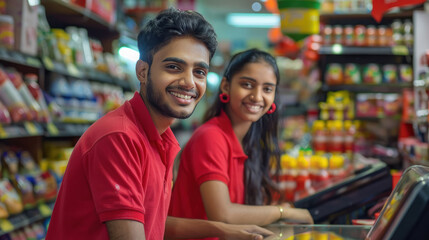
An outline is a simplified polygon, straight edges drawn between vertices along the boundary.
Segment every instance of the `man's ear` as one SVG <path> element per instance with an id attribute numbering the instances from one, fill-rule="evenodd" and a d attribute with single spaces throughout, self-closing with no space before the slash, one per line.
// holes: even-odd
<path id="1" fill-rule="evenodd" d="M 136 64 L 136 75 L 138 79 L 141 84 L 142 85 L 146 84 L 146 82 L 148 78 L 148 73 L 149 67 L 148 63 L 142 60 L 138 60 Z"/>
<path id="2" fill-rule="evenodd" d="M 223 77 L 221 82 L 220 85 L 220 89 L 222 93 L 228 93 L 229 95 L 230 88 L 230 84 L 227 80 L 226 77 Z"/>

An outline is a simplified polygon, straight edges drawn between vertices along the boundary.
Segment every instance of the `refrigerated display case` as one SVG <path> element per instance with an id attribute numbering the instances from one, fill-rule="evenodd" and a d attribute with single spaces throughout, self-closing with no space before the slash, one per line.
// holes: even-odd
<path id="1" fill-rule="evenodd" d="M 338 239 L 350 240 L 365 239 L 369 240 L 380 239 L 428 239 L 429 235 L 429 229 L 426 224 L 429 222 L 429 167 L 415 165 L 406 169 L 398 183 L 388 198 L 383 207 L 378 218 L 372 226 L 360 225 L 291 225 L 278 223 L 266 227 L 275 233 L 275 234 L 265 239 L 276 240 L 282 240 L 305 239 L 309 240 L 328 239 Z"/>

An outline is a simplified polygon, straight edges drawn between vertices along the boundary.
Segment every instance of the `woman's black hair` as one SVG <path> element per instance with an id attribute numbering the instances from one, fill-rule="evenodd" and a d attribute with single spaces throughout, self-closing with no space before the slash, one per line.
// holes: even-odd
<path id="1" fill-rule="evenodd" d="M 253 122 L 249 130 L 243 140 L 243 150 L 249 156 L 245 163 L 245 172 L 244 177 L 245 189 L 245 204 L 258 205 L 267 204 L 272 202 L 272 191 L 278 191 L 270 174 L 270 163 L 274 161 L 276 168 L 277 175 L 280 168 L 280 152 L 278 144 L 278 110 L 271 114 L 264 114 L 258 121 Z M 226 68 L 224 74 L 226 81 L 231 82 L 233 76 L 244 68 L 245 65 L 249 63 L 263 62 L 267 63 L 272 67 L 276 77 L 278 86 L 280 77 L 278 67 L 275 58 L 268 53 L 257 49 L 250 49 L 234 55 Z M 215 101 L 211 107 L 206 110 L 203 121 L 207 121 L 212 118 L 220 115 L 222 109 L 226 108 L 226 104 L 221 102 L 217 96 Z M 218 96 L 221 92 L 220 88 Z"/>
<path id="2" fill-rule="evenodd" d="M 190 36 L 202 41 L 210 52 L 210 61 L 216 51 L 217 45 L 216 34 L 211 24 L 206 21 L 202 15 L 194 11 L 184 11 L 173 8 L 168 8 L 168 9 L 161 11 L 155 18 L 150 20 L 139 33 L 138 38 L 138 46 L 140 54 L 140 59 L 151 65 L 153 59 L 153 55 L 164 46 L 168 44 L 174 37 L 181 37 Z"/>

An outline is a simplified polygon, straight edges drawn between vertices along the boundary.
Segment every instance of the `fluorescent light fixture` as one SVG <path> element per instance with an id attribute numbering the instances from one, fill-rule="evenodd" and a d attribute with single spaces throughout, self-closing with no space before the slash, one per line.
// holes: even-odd
<path id="1" fill-rule="evenodd" d="M 227 15 L 226 20 L 228 24 L 236 27 L 259 28 L 268 28 L 279 27 L 280 25 L 280 18 L 278 14 L 253 13 L 231 13 Z"/>
<path id="2" fill-rule="evenodd" d="M 31 7 L 36 6 L 40 4 L 40 0 L 28 0 L 28 2 Z"/>
<path id="3" fill-rule="evenodd" d="M 118 51 L 119 55 L 123 58 L 130 61 L 137 62 L 139 58 L 139 52 L 134 49 L 128 47 L 122 46 Z"/>

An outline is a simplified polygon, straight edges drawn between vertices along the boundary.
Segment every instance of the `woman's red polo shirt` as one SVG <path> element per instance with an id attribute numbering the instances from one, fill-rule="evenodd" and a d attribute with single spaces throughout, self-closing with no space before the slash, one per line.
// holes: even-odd
<path id="1" fill-rule="evenodd" d="M 228 188 L 231 202 L 240 204 L 244 204 L 244 164 L 247 157 L 244 153 L 238 140 L 232 128 L 231 121 L 223 110 L 220 115 L 211 119 L 196 130 L 184 148 L 180 158 L 180 162 L 177 179 L 174 184 L 171 202 L 169 212 L 170 216 L 201 219 L 207 219 L 200 192 L 200 185 L 207 181 L 215 180 L 224 182 Z"/>

